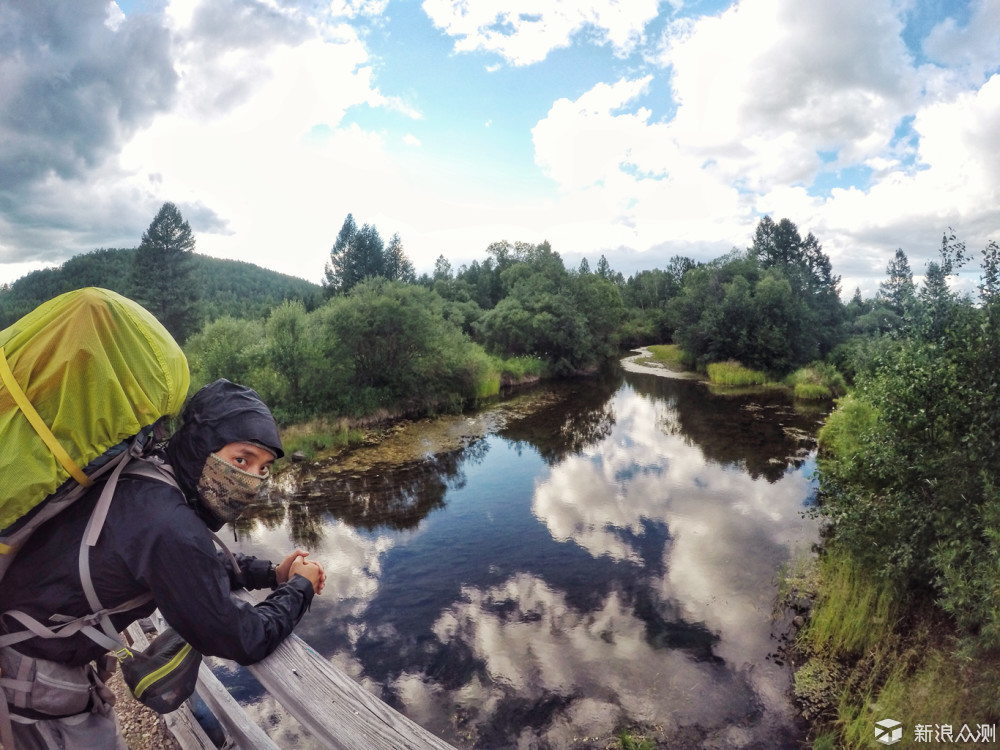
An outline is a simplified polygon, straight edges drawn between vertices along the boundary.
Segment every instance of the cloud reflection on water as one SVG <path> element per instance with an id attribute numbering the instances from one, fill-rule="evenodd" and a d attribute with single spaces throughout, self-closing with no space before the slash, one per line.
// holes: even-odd
<path id="1" fill-rule="evenodd" d="M 576 543 L 592 555 L 647 568 L 636 542 L 652 524 L 663 524 L 668 532 L 657 569 L 644 572 L 644 593 L 612 591 L 596 610 L 579 611 L 541 577 L 522 573 L 493 588 L 463 587 L 462 596 L 437 619 L 433 631 L 444 646 L 468 648 L 485 669 L 452 694 L 436 691 L 426 674 L 404 673 L 394 684 L 406 706 L 431 725 L 443 713 L 475 726 L 480 745 L 489 747 L 494 717 L 519 705 L 551 705 L 549 714 L 520 734 L 518 746 L 573 747 L 583 735 L 606 735 L 625 723 L 655 726 L 676 744 L 695 747 L 739 747 L 767 741 L 782 745 L 782 735 L 794 735 L 788 672 L 766 658 L 773 651 L 772 616 L 777 568 L 814 540 L 814 525 L 800 514 L 811 485 L 802 472 L 788 470 L 777 479 L 751 475 L 738 465 L 706 462 L 704 450 L 678 430 L 662 429 L 672 419 L 663 401 L 623 388 L 609 406 L 616 422 L 604 437 L 556 463 L 535 489 L 531 510 L 556 541 Z M 706 633 L 686 650 L 675 630 Z"/>
<path id="2" fill-rule="evenodd" d="M 404 514 L 406 523 L 345 511 L 339 493 L 306 504 L 324 515 L 319 543 L 336 601 L 318 601 L 299 633 L 367 687 L 459 747 L 595 748 L 621 726 L 652 726 L 671 747 L 792 747 L 799 737 L 787 695 L 789 671 L 773 661 L 772 610 L 778 567 L 814 540 L 815 528 L 800 512 L 812 489 L 801 466 L 810 449 L 814 417 L 800 415 L 779 399 L 711 397 L 697 383 L 666 383 L 629 377 L 624 385 L 593 387 L 520 423 L 512 422 L 468 454 L 454 453 L 433 472 L 421 472 L 419 485 L 435 488 L 433 513 L 415 523 L 422 503 L 381 503 Z M 387 476 L 357 478 L 369 498 L 374 487 L 409 487 L 407 498 L 423 497 L 413 484 Z M 255 532 L 255 545 L 269 547 L 282 531 Z M 263 716 L 273 709 L 266 697 L 256 705 Z"/>

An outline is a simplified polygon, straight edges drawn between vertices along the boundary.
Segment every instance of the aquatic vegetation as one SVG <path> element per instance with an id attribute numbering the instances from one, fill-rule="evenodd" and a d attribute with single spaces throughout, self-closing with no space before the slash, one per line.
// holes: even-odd
<path id="1" fill-rule="evenodd" d="M 743 386 L 764 385 L 770 383 L 770 378 L 763 372 L 752 370 L 733 360 L 723 362 L 712 363 L 707 366 L 708 377 L 713 384 L 731 386 Z"/>
<path id="2" fill-rule="evenodd" d="M 827 400 L 844 394 L 847 390 L 846 381 L 834 366 L 825 363 L 817 362 L 805 367 L 798 369 L 785 379 L 785 384 L 793 388 L 795 398 L 805 400 Z"/>

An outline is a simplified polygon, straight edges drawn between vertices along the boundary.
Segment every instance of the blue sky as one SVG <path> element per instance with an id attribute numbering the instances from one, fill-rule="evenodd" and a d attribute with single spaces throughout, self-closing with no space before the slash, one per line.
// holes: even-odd
<path id="1" fill-rule="evenodd" d="M 493 240 L 550 242 L 571 267 L 604 254 L 623 273 L 664 266 L 673 254 L 708 260 L 747 244 L 761 215 L 790 219 L 821 241 L 848 296 L 856 286 L 871 295 L 897 247 L 903 248 L 918 276 L 950 226 L 974 251 L 1000 236 L 1000 41 L 1000 3 L 983 0 L 844 0 L 835 4 L 780 0 L 547 0 L 340 0 L 324 3 L 307 0 L 44 0 L 0 7 L 0 283 L 98 247 L 134 247 L 164 200 L 176 203 L 193 227 L 199 253 L 246 260 L 317 282 L 344 217 L 375 225 L 385 238 L 398 232 L 418 271 L 430 270 L 439 254 L 458 266 L 482 258 Z M 976 270 L 970 266 L 960 283 L 974 287 Z"/>

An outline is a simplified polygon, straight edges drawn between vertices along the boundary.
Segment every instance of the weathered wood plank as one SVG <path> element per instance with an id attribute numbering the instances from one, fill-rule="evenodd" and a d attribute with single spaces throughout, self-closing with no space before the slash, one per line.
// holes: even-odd
<path id="1" fill-rule="evenodd" d="M 207 664 L 203 662 L 200 666 L 196 692 L 205 702 L 241 750 L 279 750 L 278 746 L 268 736 L 261 727 L 252 721 L 246 712 L 218 679 Z"/>
<path id="2" fill-rule="evenodd" d="M 313 650 L 299 637 L 292 633 L 273 653 L 257 664 L 249 666 L 249 670 L 283 707 L 299 721 L 307 731 L 331 750 L 455 750 L 450 745 L 382 702 Z M 234 592 L 245 601 L 256 603 L 256 599 L 246 591 Z"/>

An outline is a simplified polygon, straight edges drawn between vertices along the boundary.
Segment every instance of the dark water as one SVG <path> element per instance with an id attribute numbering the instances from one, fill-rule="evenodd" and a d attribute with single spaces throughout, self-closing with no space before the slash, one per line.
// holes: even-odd
<path id="1" fill-rule="evenodd" d="M 806 552 L 816 537 L 815 523 L 802 516 L 815 491 L 810 480 L 815 432 L 824 413 L 797 410 L 784 394 L 714 395 L 703 383 L 623 372 L 529 395 L 545 404 L 530 416 L 511 416 L 499 430 L 454 451 L 405 466 L 384 466 L 309 488 L 256 521 L 241 551 L 280 559 L 294 543 L 307 545 L 328 570 L 327 590 L 296 630 L 307 642 L 393 706 L 460 748 L 603 748 L 622 727 L 637 727 L 664 747 L 747 748 L 796 747 L 803 736 L 788 698 L 791 675 L 776 653 L 785 621 L 774 614 L 779 568 Z M 309 746 L 296 727 L 241 669 L 221 676 L 272 731 L 280 746 Z"/>

